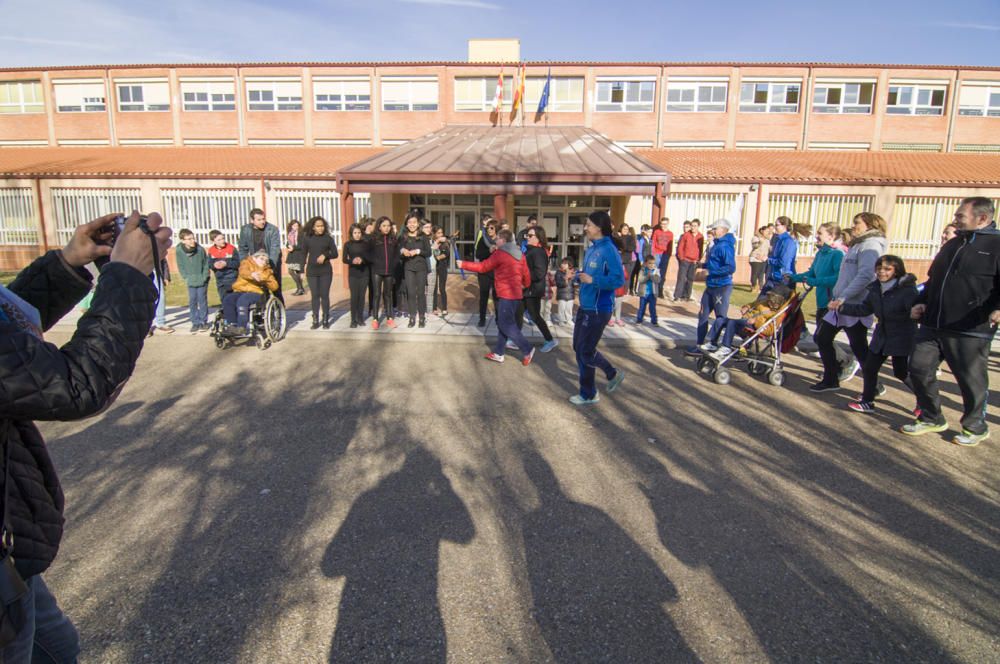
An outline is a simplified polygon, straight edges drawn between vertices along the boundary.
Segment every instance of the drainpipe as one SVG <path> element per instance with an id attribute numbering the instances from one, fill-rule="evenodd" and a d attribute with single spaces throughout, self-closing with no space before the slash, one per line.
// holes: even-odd
<path id="1" fill-rule="evenodd" d="M 809 120 L 811 111 L 813 94 L 812 90 L 813 68 L 810 66 L 808 70 L 805 88 L 803 91 L 805 104 L 803 105 L 804 113 L 802 136 L 802 140 L 799 150 L 805 150 L 808 146 L 807 140 L 808 136 Z"/>
<path id="2" fill-rule="evenodd" d="M 952 89 L 951 102 L 945 148 L 945 152 L 951 152 L 953 149 L 953 133 L 957 110 L 959 106 L 960 84 L 960 69 L 955 69 L 955 80 Z"/>
<path id="3" fill-rule="evenodd" d="M 754 228 L 755 233 L 760 229 L 760 219 L 762 195 L 763 191 L 761 182 L 751 186 L 751 188 L 756 187 L 755 192 L 757 197 Z"/>
<path id="4" fill-rule="evenodd" d="M 38 202 L 38 211 L 40 227 L 40 234 L 43 253 L 47 253 L 49 249 L 43 204 L 40 182 L 40 178 L 35 177 L 37 204 Z"/>

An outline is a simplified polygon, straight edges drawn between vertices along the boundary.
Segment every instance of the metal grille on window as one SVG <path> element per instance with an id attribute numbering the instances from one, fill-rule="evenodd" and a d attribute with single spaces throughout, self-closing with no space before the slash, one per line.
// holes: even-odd
<path id="1" fill-rule="evenodd" d="M 812 232 L 805 238 L 799 238 L 798 256 L 810 256 L 815 254 L 815 231 L 823 223 L 832 222 L 843 228 L 850 228 L 854 216 L 861 212 L 872 210 L 875 202 L 874 196 L 866 195 L 830 195 L 784 194 L 777 193 L 769 195 L 769 221 L 781 216 L 788 216 L 794 224 L 805 224 L 810 226 Z"/>
<path id="2" fill-rule="evenodd" d="M 39 226 L 35 211 L 34 196 L 30 187 L 18 187 L 14 188 L 0 188 L 0 245 L 12 245 L 33 246 L 39 244 Z"/>
<path id="3" fill-rule="evenodd" d="M 143 210 L 140 188 L 54 188 L 51 190 L 56 223 L 56 233 L 58 241 L 62 246 L 68 242 L 77 226 L 105 215 L 117 212 L 128 215 L 134 210 Z"/>
<path id="4" fill-rule="evenodd" d="M 680 232 L 683 221 L 699 219 L 701 223 L 701 230 L 703 234 L 710 223 L 721 218 L 727 218 L 739 194 L 734 193 L 670 193 L 667 198 L 667 215 L 671 221 L 671 229 L 675 232 L 675 236 Z M 745 200 L 740 222 L 730 230 L 736 239 L 736 250 L 738 255 L 741 247 L 741 228 L 746 215 Z"/>
<path id="5" fill-rule="evenodd" d="M 215 229 L 223 232 L 230 243 L 237 244 L 240 228 L 249 221 L 249 211 L 258 206 L 252 189 L 213 190 L 193 190 L 171 189 L 161 191 L 165 221 L 177 233 L 182 227 L 192 231 L 200 244 L 207 246 L 210 241 L 208 235 L 211 230 Z"/>

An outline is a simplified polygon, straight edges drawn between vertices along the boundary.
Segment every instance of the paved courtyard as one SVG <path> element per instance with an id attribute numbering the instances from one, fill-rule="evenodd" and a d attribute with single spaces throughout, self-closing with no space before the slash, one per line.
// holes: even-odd
<path id="1" fill-rule="evenodd" d="M 963 450 L 937 434 L 911 440 L 891 430 L 906 420 L 912 399 L 894 379 L 876 416 L 852 415 L 843 406 L 861 387 L 857 377 L 840 392 L 806 397 L 818 361 L 796 355 L 785 389 L 739 372 L 725 388 L 695 374 L 692 363 L 666 343 L 608 349 L 608 356 L 629 374 L 619 392 L 582 411 L 565 400 L 576 388 L 575 364 L 568 342 L 528 367 L 484 362 L 484 340 L 433 335 L 428 343 L 380 343 L 344 335 L 295 333 L 265 352 L 250 348 L 216 349 L 208 337 L 177 334 L 149 339 L 134 377 L 111 409 L 86 422 L 42 423 L 66 490 L 68 527 L 60 555 L 46 578 L 84 636 L 84 662 L 723 662 L 803 661 L 984 662 L 1000 660 L 1000 402 L 991 397 L 992 441 Z M 959 397 L 946 371 L 946 415 L 956 424 Z M 991 363 L 994 386 L 1000 376 L 1000 358 Z M 62 326 L 50 336 L 58 343 L 68 337 Z"/>

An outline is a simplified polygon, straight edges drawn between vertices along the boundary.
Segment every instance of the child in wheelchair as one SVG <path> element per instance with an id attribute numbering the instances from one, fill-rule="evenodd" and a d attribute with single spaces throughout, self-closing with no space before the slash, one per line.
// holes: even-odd
<path id="1" fill-rule="evenodd" d="M 222 303 L 224 318 L 227 325 L 222 334 L 228 336 L 243 336 L 253 333 L 249 328 L 251 306 L 261 304 L 268 292 L 277 292 L 278 282 L 269 263 L 267 252 L 259 250 L 240 263 L 237 279 L 233 285 L 233 291 L 225 296 Z"/>

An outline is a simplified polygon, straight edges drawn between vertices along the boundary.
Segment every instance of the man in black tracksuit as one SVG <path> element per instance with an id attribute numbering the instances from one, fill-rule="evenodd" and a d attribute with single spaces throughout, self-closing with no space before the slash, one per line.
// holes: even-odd
<path id="1" fill-rule="evenodd" d="M 945 430 L 947 425 L 941 411 L 936 371 L 943 358 L 955 376 L 963 400 L 962 432 L 953 438 L 953 443 L 971 447 L 989 436 L 985 417 L 989 384 L 988 361 L 991 344 L 1000 320 L 1000 236 L 994 220 L 995 210 L 992 201 L 981 196 L 963 199 L 955 215 L 957 236 L 945 244 L 934 259 L 926 282 L 910 315 L 921 322 L 910 366 L 911 375 L 920 413 L 916 422 L 901 427 L 904 434 L 915 435 Z"/>

